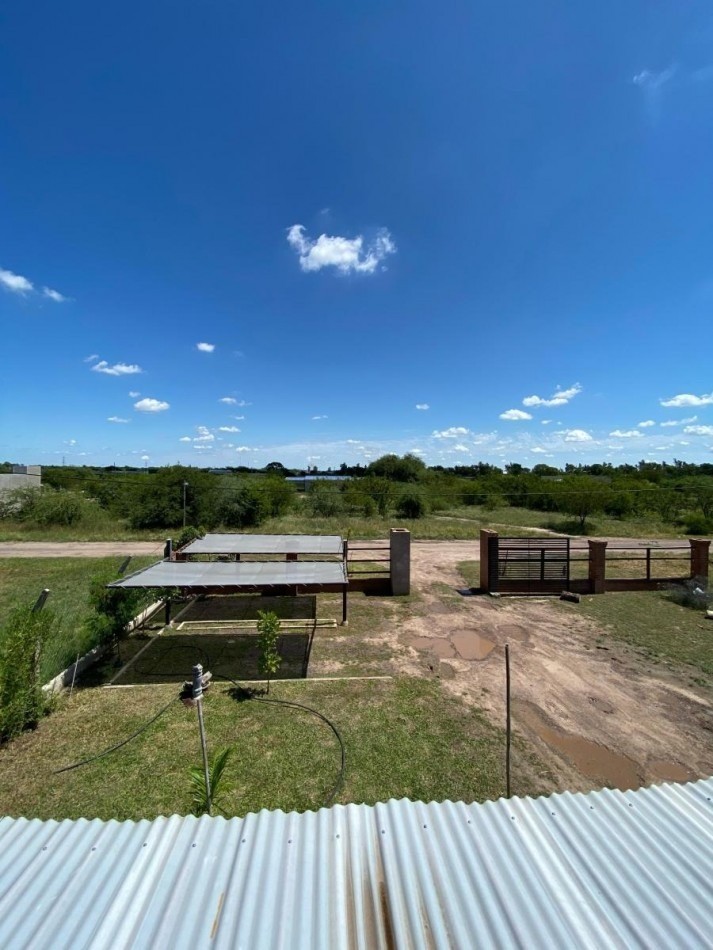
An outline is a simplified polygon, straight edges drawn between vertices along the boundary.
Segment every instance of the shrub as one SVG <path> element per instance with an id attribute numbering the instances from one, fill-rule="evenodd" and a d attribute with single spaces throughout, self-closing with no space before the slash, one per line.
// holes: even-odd
<path id="1" fill-rule="evenodd" d="M 707 535 L 713 533 L 713 520 L 707 518 L 701 514 L 691 514 L 684 519 L 685 533 L 692 535 Z"/>
<path id="2" fill-rule="evenodd" d="M 399 497 L 397 504 L 397 510 L 399 515 L 406 518 L 414 519 L 418 519 L 426 515 L 428 511 L 426 500 L 422 493 L 415 491 L 407 491 Z"/>
<path id="3" fill-rule="evenodd" d="M 259 525 L 266 517 L 265 500 L 262 494 L 251 485 L 245 484 L 228 487 L 223 493 L 216 507 L 215 516 L 218 523 L 231 528 L 253 527 Z"/>
<path id="4" fill-rule="evenodd" d="M 94 612 L 85 620 L 85 628 L 90 634 L 90 643 L 95 646 L 113 639 L 118 640 L 124 635 L 126 627 L 133 618 L 156 599 L 155 591 L 138 588 L 107 588 L 107 584 L 116 579 L 114 572 L 103 572 L 92 579 L 89 591 L 89 603 Z"/>
<path id="5" fill-rule="evenodd" d="M 307 510 L 310 514 L 316 516 L 331 517 L 342 513 L 344 509 L 343 495 L 340 489 L 333 483 L 317 480 L 309 488 L 305 499 Z"/>
<path id="6" fill-rule="evenodd" d="M 259 649 L 258 668 L 261 674 L 267 677 L 267 692 L 269 692 L 271 678 L 278 670 L 282 662 L 282 658 L 277 648 L 280 629 L 280 620 L 274 612 L 258 611 L 258 643 Z"/>
<path id="7" fill-rule="evenodd" d="M 74 525 L 82 520 L 96 520 L 96 516 L 105 517 L 95 500 L 86 498 L 82 493 L 60 489 L 53 489 L 45 486 L 40 488 L 32 487 L 22 487 L 6 493 L 0 506 L 0 517 L 33 524 L 41 527 Z"/>
<path id="8" fill-rule="evenodd" d="M 0 740 L 5 741 L 19 734 L 27 727 L 35 725 L 46 711 L 46 702 L 41 688 L 40 667 L 42 651 L 57 624 L 55 616 L 49 611 L 33 611 L 28 608 L 18 608 L 12 612 L 0 632 Z"/>
<path id="9" fill-rule="evenodd" d="M 700 610 L 706 610 L 713 606 L 713 595 L 707 588 L 706 580 L 702 578 L 687 580 L 682 584 L 671 588 L 668 593 L 669 599 L 682 606 L 693 609 Z"/>
<path id="10" fill-rule="evenodd" d="M 296 489 L 292 483 L 286 481 L 284 477 L 272 475 L 261 480 L 259 487 L 263 494 L 263 503 L 268 517 L 280 517 L 288 513 L 294 505 L 296 496 Z"/>
<path id="11" fill-rule="evenodd" d="M 185 546 L 194 540 L 202 538 L 206 533 L 205 529 L 188 525 L 183 528 L 175 542 L 175 548 L 179 549 Z"/>

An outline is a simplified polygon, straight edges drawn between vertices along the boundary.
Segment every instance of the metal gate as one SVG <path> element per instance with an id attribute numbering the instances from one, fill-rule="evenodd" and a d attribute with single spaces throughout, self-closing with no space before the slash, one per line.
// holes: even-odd
<path id="1" fill-rule="evenodd" d="M 491 539 L 492 548 L 489 552 L 489 590 L 501 593 L 558 594 L 568 589 L 570 580 L 570 538 L 512 538 L 496 537 Z"/>

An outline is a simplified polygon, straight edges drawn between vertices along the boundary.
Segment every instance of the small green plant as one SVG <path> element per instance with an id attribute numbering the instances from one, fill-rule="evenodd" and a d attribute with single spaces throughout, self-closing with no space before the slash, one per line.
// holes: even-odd
<path id="1" fill-rule="evenodd" d="M 40 667 L 42 651 L 57 624 L 56 617 L 49 611 L 34 612 L 28 608 L 19 608 L 12 612 L 0 633 L 0 741 L 5 741 L 18 735 L 27 727 L 35 725 L 45 713 L 46 703 L 41 687 Z"/>
<path id="2" fill-rule="evenodd" d="M 221 783 L 228 760 L 233 751 L 233 747 L 226 747 L 216 753 L 209 765 L 210 797 L 210 805 L 221 810 L 219 799 Z M 193 814 L 197 816 L 209 813 L 209 798 L 206 786 L 204 770 L 202 766 L 192 766 L 189 773 L 190 777 L 190 783 L 193 794 Z"/>
<path id="3" fill-rule="evenodd" d="M 428 507 L 425 498 L 422 493 L 416 490 L 409 490 L 402 495 L 398 500 L 397 505 L 397 512 L 403 517 L 413 519 L 418 519 L 427 515 Z"/>
<path id="4" fill-rule="evenodd" d="M 274 612 L 268 611 L 258 611 L 258 624 L 257 622 L 259 651 L 258 666 L 259 672 L 267 678 L 267 693 L 269 693 L 271 677 L 278 671 L 283 659 L 277 648 L 277 643 L 280 630 L 280 620 Z"/>
<path id="5" fill-rule="evenodd" d="M 182 529 L 175 543 L 175 549 L 180 549 L 182 548 L 194 540 L 203 538 L 206 532 L 204 528 L 188 525 Z"/>

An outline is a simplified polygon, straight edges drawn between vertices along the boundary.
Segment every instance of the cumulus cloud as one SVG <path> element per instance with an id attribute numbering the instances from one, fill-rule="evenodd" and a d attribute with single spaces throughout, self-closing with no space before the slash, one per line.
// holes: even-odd
<path id="1" fill-rule="evenodd" d="M 713 435 L 713 425 L 688 425 L 683 430 L 685 434 L 707 435 L 705 436 Z"/>
<path id="2" fill-rule="evenodd" d="M 192 441 L 191 437 L 189 436 L 184 436 L 179 439 L 180 442 L 184 442 L 187 443 Z"/>
<path id="3" fill-rule="evenodd" d="M 582 387 L 578 382 L 567 389 L 563 390 L 558 386 L 550 398 L 543 398 L 537 395 L 528 396 L 523 399 L 523 405 L 529 407 L 556 407 L 568 404 L 575 396 L 582 392 Z"/>
<path id="4" fill-rule="evenodd" d="M 698 417 L 697 415 L 693 415 L 693 416 L 682 419 L 677 420 L 673 420 L 667 421 L 660 423 L 660 427 L 677 427 L 689 424 L 697 421 Z"/>
<path id="5" fill-rule="evenodd" d="M 636 429 L 629 430 L 623 431 L 618 429 L 609 433 L 611 436 L 621 438 L 632 438 L 641 437 L 642 433 Z"/>
<path id="6" fill-rule="evenodd" d="M 592 441 L 592 436 L 584 430 L 580 429 L 572 429 L 564 431 L 564 442 L 587 442 Z"/>
<path id="7" fill-rule="evenodd" d="M 100 360 L 91 367 L 91 370 L 97 372 L 113 376 L 129 375 L 142 373 L 144 371 L 136 364 L 132 364 L 118 363 L 111 365 L 105 360 Z"/>
<path id="8" fill-rule="evenodd" d="M 326 415 L 316 415 L 311 417 L 312 421 L 318 421 L 323 420 L 328 418 L 328 416 Z"/>
<path id="9" fill-rule="evenodd" d="M 237 433 L 241 431 L 239 427 L 233 426 L 220 426 L 218 430 L 222 432 L 233 433 Z"/>
<path id="10" fill-rule="evenodd" d="M 440 431 L 437 430 L 433 430 L 432 437 L 439 439 L 461 438 L 467 436 L 470 430 L 464 427 L 457 426 L 453 426 Z"/>
<path id="11" fill-rule="evenodd" d="M 531 449 L 531 452 L 535 454 L 546 454 L 546 450 L 542 447 L 536 446 Z"/>
<path id="12" fill-rule="evenodd" d="M 510 409 L 500 414 L 499 418 L 505 420 L 514 421 L 529 420 L 533 419 L 532 415 L 522 410 L 516 409 Z"/>
<path id="13" fill-rule="evenodd" d="M 654 91 L 659 89 L 674 77 L 676 70 L 676 66 L 672 65 L 666 69 L 659 72 L 644 69 L 632 77 L 633 84 L 645 89 Z"/>
<path id="14" fill-rule="evenodd" d="M 61 303 L 62 302 L 66 302 L 68 298 L 57 291 L 48 287 L 43 287 L 43 296 L 55 302 Z"/>
<path id="15" fill-rule="evenodd" d="M 458 452 L 462 452 L 466 453 L 471 450 L 465 445 L 459 443 L 454 445 L 452 451 Z"/>
<path id="16" fill-rule="evenodd" d="M 170 409 L 170 404 L 165 401 L 158 400 L 154 398 L 143 398 L 134 404 L 134 409 L 141 412 L 146 412 L 155 413 L 164 411 Z"/>
<path id="17" fill-rule="evenodd" d="M 638 428 L 646 428 L 651 427 L 656 425 L 655 421 L 653 420 L 645 420 L 647 421 L 642 421 L 637 424 Z"/>
<path id="18" fill-rule="evenodd" d="M 430 405 L 426 403 L 420 403 L 415 405 L 415 408 L 418 410 L 425 411 L 430 409 Z"/>
<path id="19" fill-rule="evenodd" d="M 196 350 L 207 353 L 212 353 L 215 349 L 215 344 L 204 342 L 198 342 L 196 345 Z"/>
<path id="20" fill-rule="evenodd" d="M 713 392 L 708 394 L 697 395 L 685 393 L 674 396 L 668 399 L 661 399 L 660 404 L 665 407 L 698 407 L 713 404 Z"/>
<path id="21" fill-rule="evenodd" d="M 256 451 L 252 448 L 247 446 L 237 446 L 235 449 L 236 452 L 242 453 Z"/>
<path id="22" fill-rule="evenodd" d="M 128 395 L 129 395 L 130 398 L 137 398 L 141 395 L 140 392 L 136 391 L 129 391 Z"/>
<path id="23" fill-rule="evenodd" d="M 110 416 L 112 417 L 108 417 L 107 421 L 113 423 L 117 423 L 121 424 L 125 423 L 129 423 L 129 421 L 131 420 L 115 416 Z"/>
<path id="24" fill-rule="evenodd" d="M 24 295 L 33 291 L 35 286 L 27 279 L 23 276 L 16 274 L 11 271 L 0 268 L 0 286 L 9 291 L 17 294 Z"/>
<path id="25" fill-rule="evenodd" d="M 296 224 L 287 230 L 287 241 L 298 254 L 301 269 L 305 272 L 315 272 L 327 267 L 333 267 L 342 274 L 355 273 L 373 274 L 386 257 L 396 252 L 396 246 L 387 229 L 380 230 L 372 242 L 366 243 L 362 235 L 352 238 L 322 234 L 315 241 L 306 236 L 304 226 Z"/>
<path id="26" fill-rule="evenodd" d="M 221 397 L 218 402 L 228 405 L 237 405 L 237 400 L 233 397 Z"/>
<path id="27" fill-rule="evenodd" d="M 198 443 L 203 442 L 211 442 L 215 440 L 214 434 L 205 426 L 197 426 L 196 430 L 198 433 L 197 437 L 195 437 L 193 441 Z"/>

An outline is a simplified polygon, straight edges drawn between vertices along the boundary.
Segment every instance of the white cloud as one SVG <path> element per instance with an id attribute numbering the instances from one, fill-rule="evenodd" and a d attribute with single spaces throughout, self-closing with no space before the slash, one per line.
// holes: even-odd
<path id="1" fill-rule="evenodd" d="M 129 423 L 130 420 L 123 418 L 115 416 L 110 416 L 112 417 L 108 417 L 107 421 L 113 423 Z"/>
<path id="2" fill-rule="evenodd" d="M 241 431 L 239 427 L 233 426 L 220 426 L 218 431 L 232 433 L 237 433 Z"/>
<path id="3" fill-rule="evenodd" d="M 592 441 L 592 436 L 584 430 L 580 429 L 573 429 L 569 430 L 565 430 L 565 435 L 564 442 L 585 442 Z"/>
<path id="4" fill-rule="evenodd" d="M 136 391 L 128 391 L 130 392 L 128 394 L 130 398 L 136 398 L 140 396 L 140 392 Z"/>
<path id="5" fill-rule="evenodd" d="M 688 425 L 683 430 L 685 434 L 707 435 L 705 436 L 713 435 L 713 425 Z"/>
<path id="6" fill-rule="evenodd" d="M 693 415 L 693 416 L 678 420 L 672 420 L 660 423 L 660 427 L 676 427 L 689 424 L 697 421 L 698 417 L 697 415 Z"/>
<path id="7" fill-rule="evenodd" d="M 83 362 L 88 363 L 92 362 L 99 359 L 99 355 L 97 354 L 92 354 L 85 358 L 84 358 Z"/>
<path id="8" fill-rule="evenodd" d="M 237 446 L 234 451 L 241 453 L 250 452 L 254 451 L 254 449 L 250 447 L 246 446 Z"/>
<path id="9" fill-rule="evenodd" d="M 238 421 L 243 421 L 246 417 L 243 415 L 234 415 L 230 417 Z"/>
<path id="10" fill-rule="evenodd" d="M 318 421 L 323 420 L 328 418 L 328 416 L 326 415 L 316 415 L 312 417 L 311 416 L 312 421 Z"/>
<path id="11" fill-rule="evenodd" d="M 522 410 L 516 409 L 510 409 L 500 414 L 499 418 L 505 420 L 514 421 L 529 420 L 533 419 L 532 415 Z"/>
<path id="12" fill-rule="evenodd" d="M 233 397 L 223 397 L 219 399 L 219 402 L 223 403 L 227 405 L 237 405 L 237 400 Z"/>
<path id="13" fill-rule="evenodd" d="M 623 431 L 618 429 L 609 433 L 611 436 L 621 438 L 632 438 L 641 437 L 642 433 L 636 429 L 629 430 Z"/>
<path id="14" fill-rule="evenodd" d="M 167 410 L 170 408 L 170 404 L 165 401 L 161 401 L 154 398 L 144 398 L 134 404 L 134 409 L 138 411 L 155 413 Z"/>
<path id="15" fill-rule="evenodd" d="M 657 73 L 649 70 L 645 69 L 632 77 L 633 84 L 645 89 L 655 91 L 659 89 L 675 75 L 676 71 L 676 65 L 671 65 L 670 67 Z"/>
<path id="16" fill-rule="evenodd" d="M 145 454 L 141 456 L 141 460 L 144 461 L 148 461 L 150 457 L 146 454 Z"/>
<path id="17" fill-rule="evenodd" d="M 418 410 L 425 411 L 430 409 L 430 405 L 426 403 L 420 403 L 415 405 L 415 408 Z"/>
<path id="18" fill-rule="evenodd" d="M 197 426 L 196 430 L 199 434 L 192 440 L 197 443 L 204 442 L 211 442 L 215 440 L 214 434 L 205 426 Z"/>
<path id="19" fill-rule="evenodd" d="M 358 445 L 362 445 L 361 440 L 347 439 L 346 440 L 346 444 Z"/>
<path id="20" fill-rule="evenodd" d="M 70 298 L 68 298 L 57 291 L 53 289 L 47 287 L 43 287 L 43 296 L 52 300 L 59 303 L 65 302 Z"/>
<path id="21" fill-rule="evenodd" d="M 0 268 L 0 285 L 11 292 L 23 295 L 34 290 L 33 284 L 26 278 L 11 271 Z"/>
<path id="22" fill-rule="evenodd" d="M 187 436 L 184 436 L 179 439 L 180 442 L 184 442 L 187 443 L 192 441 L 191 437 Z"/>
<path id="23" fill-rule="evenodd" d="M 91 370 L 97 372 L 113 376 L 129 375 L 142 373 L 144 371 L 136 364 L 130 364 L 118 363 L 111 365 L 105 360 L 100 360 L 91 367 Z"/>
<path id="24" fill-rule="evenodd" d="M 432 437 L 440 439 L 460 438 L 469 435 L 469 430 L 464 427 L 454 426 L 441 431 L 433 430 Z"/>
<path id="25" fill-rule="evenodd" d="M 537 446 L 531 449 L 532 454 L 547 454 L 545 449 Z"/>
<path id="26" fill-rule="evenodd" d="M 582 392 L 582 386 L 578 382 L 564 391 L 558 386 L 551 397 L 545 398 L 535 395 L 525 397 L 522 402 L 526 407 L 537 407 L 541 406 L 550 407 L 555 407 L 568 404 L 575 396 Z"/>
<path id="27" fill-rule="evenodd" d="M 470 449 L 465 445 L 459 443 L 454 445 L 452 451 L 469 453 Z"/>
<path id="28" fill-rule="evenodd" d="M 196 345 L 196 349 L 201 352 L 212 353 L 215 349 L 215 344 L 204 342 L 198 342 Z"/>
<path id="29" fill-rule="evenodd" d="M 316 240 L 309 239 L 305 234 L 305 228 L 298 223 L 288 229 L 287 236 L 288 243 L 298 253 L 301 269 L 305 272 L 315 272 L 327 267 L 335 267 L 340 273 L 347 274 L 351 272 L 371 274 L 375 272 L 380 264 L 387 256 L 396 252 L 396 246 L 387 229 L 382 229 L 371 243 L 365 245 L 363 236 L 359 235 L 353 239 L 337 236 L 320 235 Z"/>
<path id="30" fill-rule="evenodd" d="M 651 427 L 656 425 L 655 421 L 653 420 L 645 420 L 647 421 L 642 421 L 637 424 L 638 428 L 646 428 Z"/>
<path id="31" fill-rule="evenodd" d="M 685 393 L 677 395 L 665 400 L 660 400 L 660 404 L 665 407 L 686 407 L 701 406 L 713 404 L 713 393 L 703 394 L 700 396 Z"/>

